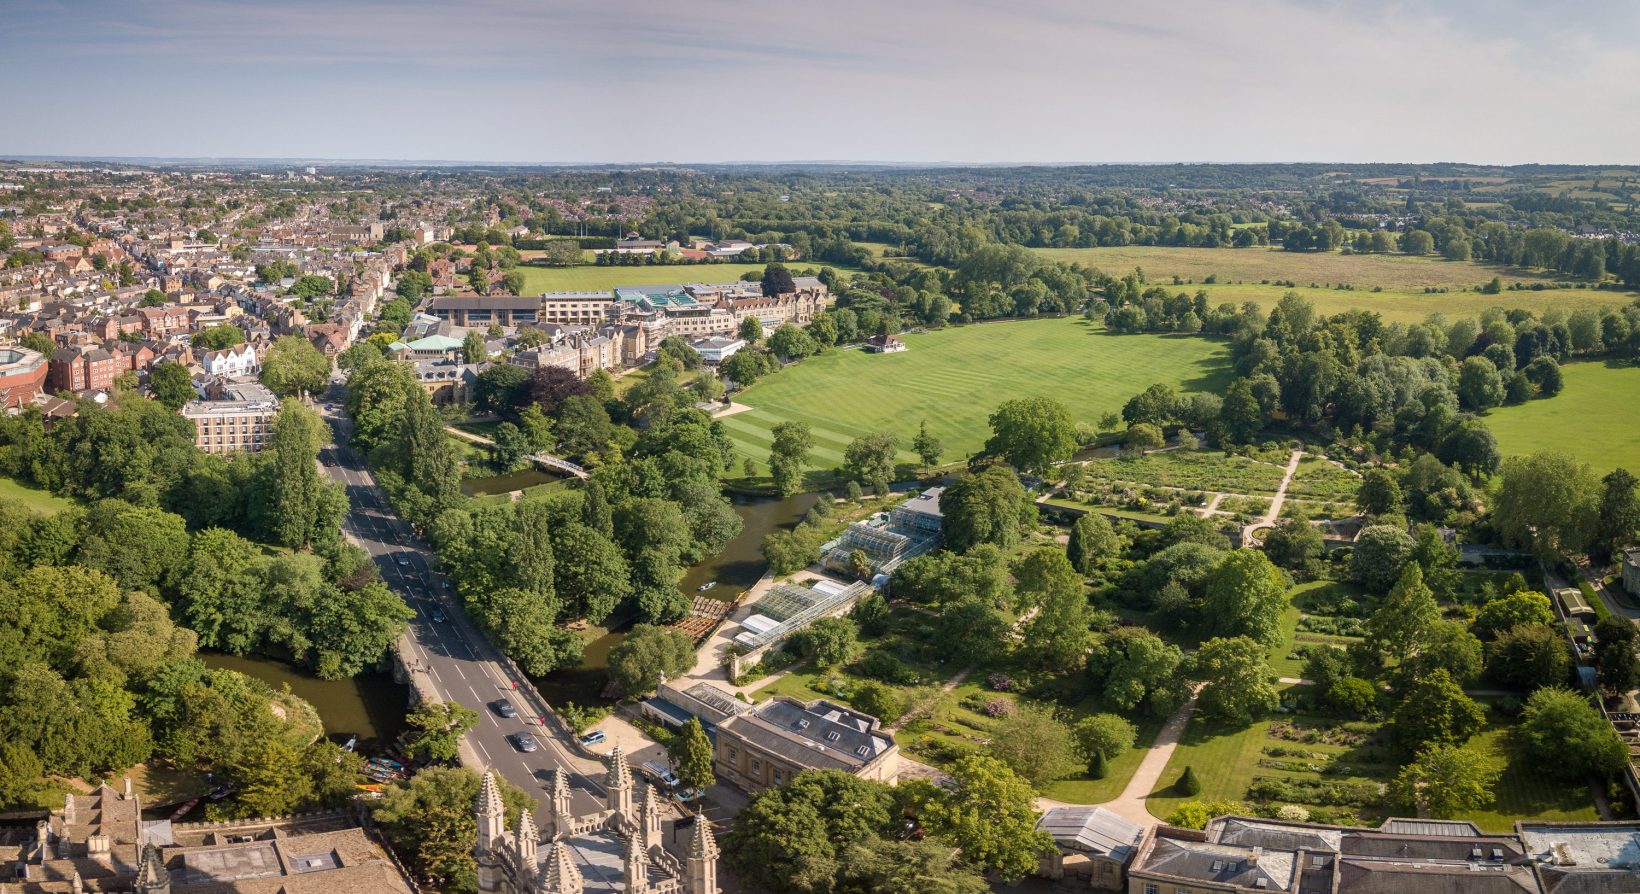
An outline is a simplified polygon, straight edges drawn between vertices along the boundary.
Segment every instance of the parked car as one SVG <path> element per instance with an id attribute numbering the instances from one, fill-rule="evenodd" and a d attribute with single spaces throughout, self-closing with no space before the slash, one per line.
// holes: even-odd
<path id="1" fill-rule="evenodd" d="M 509 737 L 513 745 L 518 751 L 526 753 L 532 753 L 538 750 L 538 744 L 531 734 L 523 732 L 513 734 Z"/>
<path id="2" fill-rule="evenodd" d="M 592 730 L 581 736 L 579 740 L 582 745 L 590 747 L 602 743 L 607 740 L 607 734 L 601 730 Z"/>
<path id="3" fill-rule="evenodd" d="M 506 698 L 502 698 L 491 705 L 496 714 L 504 718 L 513 718 L 517 716 L 517 712 L 516 708 L 510 700 Z"/>
<path id="4" fill-rule="evenodd" d="M 659 783 L 669 789 L 675 788 L 682 782 L 669 767 L 657 761 L 646 761 L 641 764 L 641 772 L 653 782 Z"/>

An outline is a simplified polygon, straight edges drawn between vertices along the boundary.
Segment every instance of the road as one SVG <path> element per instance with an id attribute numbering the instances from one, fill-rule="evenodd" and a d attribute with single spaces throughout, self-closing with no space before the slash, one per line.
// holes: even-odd
<path id="1" fill-rule="evenodd" d="M 578 814 L 594 811 L 605 804 L 600 762 L 576 755 L 569 744 L 551 732 L 562 728 L 555 717 L 537 718 L 529 708 L 530 698 L 514 686 L 529 687 L 528 680 L 514 679 L 510 667 L 462 613 L 445 577 L 433 570 L 433 555 L 411 527 L 391 512 L 384 495 L 353 450 L 345 445 L 346 422 L 337 411 L 324 414 L 335 430 L 337 441 L 322 448 L 320 458 L 329 477 L 345 485 L 350 506 L 343 528 L 351 541 L 368 551 L 388 585 L 401 595 L 417 614 L 410 626 L 407 662 L 424 670 L 439 698 L 476 710 L 481 719 L 465 738 L 473 757 L 537 799 L 539 807 L 547 807 L 545 795 L 551 771 L 561 766 L 571 773 L 572 809 Z M 529 732 L 540 747 L 533 753 L 521 753 L 508 738 L 519 732 Z M 497 713 L 495 704 L 505 697 L 519 710 L 519 716 L 508 720 Z M 444 620 L 435 622 L 435 608 Z"/>

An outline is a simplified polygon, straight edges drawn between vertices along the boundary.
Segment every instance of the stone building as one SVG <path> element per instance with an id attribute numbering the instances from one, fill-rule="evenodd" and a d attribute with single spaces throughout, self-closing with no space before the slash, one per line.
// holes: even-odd
<path id="1" fill-rule="evenodd" d="M 31 833 L 0 828 L 0 855 L 13 869 L 0 879 L 0 894 L 323 894 L 411 894 L 413 888 L 394 861 L 346 812 L 273 819 L 256 819 L 227 823 L 178 823 L 141 819 L 142 804 L 127 780 L 122 793 L 105 784 L 88 795 L 67 794 L 64 806 L 38 822 Z"/>
<path id="2" fill-rule="evenodd" d="M 478 833 L 474 851 L 478 867 L 478 887 L 484 894 L 600 894 L 619 891 L 628 894 L 719 894 L 717 871 L 718 850 L 708 820 L 696 818 L 681 859 L 665 849 L 663 823 L 656 790 L 646 784 L 640 799 L 624 753 L 617 747 L 611 754 L 605 781 L 608 807 L 591 814 L 572 815 L 568 775 L 561 767 L 553 773 L 545 828 L 539 828 L 531 812 L 524 810 L 515 830 L 506 830 L 504 808 L 493 773 L 485 773 L 476 806 Z"/>

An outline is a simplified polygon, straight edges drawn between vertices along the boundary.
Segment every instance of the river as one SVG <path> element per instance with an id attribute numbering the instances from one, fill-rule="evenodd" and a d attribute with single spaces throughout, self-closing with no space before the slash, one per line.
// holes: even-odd
<path id="1" fill-rule="evenodd" d="M 704 594 L 725 601 L 733 601 L 761 577 L 767 566 L 761 552 L 762 541 L 771 532 L 793 528 L 818 499 L 817 494 L 801 494 L 786 498 L 754 497 L 730 494 L 734 509 L 743 521 L 743 530 L 717 555 L 688 568 L 679 586 L 692 600 L 701 585 L 712 580 L 718 584 Z M 610 650 L 624 638 L 629 621 L 613 630 L 594 628 L 579 666 L 534 679 L 536 685 L 548 702 L 556 707 L 569 700 L 581 706 L 606 703 L 601 694 L 607 682 L 607 660 Z"/>
<path id="2" fill-rule="evenodd" d="M 503 494 L 564 480 L 563 477 L 533 467 L 504 474 L 462 479 L 461 484 L 461 491 L 468 496 Z"/>
<path id="3" fill-rule="evenodd" d="M 404 728 L 404 718 L 409 702 L 409 689 L 384 672 L 369 672 L 350 679 L 332 681 L 319 679 L 290 664 L 270 658 L 201 653 L 199 657 L 207 666 L 238 671 L 280 689 L 288 685 L 293 693 L 313 705 L 323 724 L 328 737 L 340 743 L 355 735 L 365 744 L 391 742 Z"/>

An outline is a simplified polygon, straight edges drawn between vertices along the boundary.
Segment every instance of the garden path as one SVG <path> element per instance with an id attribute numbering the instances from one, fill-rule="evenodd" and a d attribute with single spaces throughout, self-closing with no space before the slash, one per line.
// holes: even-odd
<path id="1" fill-rule="evenodd" d="M 1252 522 L 1242 530 L 1242 545 L 1251 545 L 1255 542 L 1251 534 L 1257 529 L 1271 526 L 1279 516 L 1286 498 L 1286 493 L 1296 472 L 1304 451 L 1300 448 L 1294 448 L 1291 453 L 1281 483 L 1264 516 Z"/>
<path id="2" fill-rule="evenodd" d="M 1148 826 L 1161 820 L 1150 813 L 1145 802 L 1151 793 L 1157 790 L 1160 779 L 1195 709 L 1196 699 L 1193 695 L 1164 725 L 1121 794 L 1115 799 L 1100 805 L 1132 822 Z M 1060 802 L 1038 799 L 1038 807 L 1060 806 Z"/>

